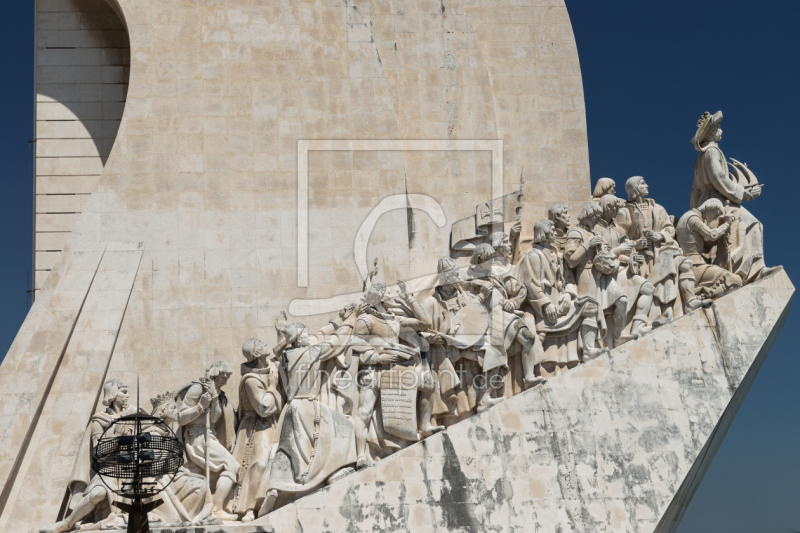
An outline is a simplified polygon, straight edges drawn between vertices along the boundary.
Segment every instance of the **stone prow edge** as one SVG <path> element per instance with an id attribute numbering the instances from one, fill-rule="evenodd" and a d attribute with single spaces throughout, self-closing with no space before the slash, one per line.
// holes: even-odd
<path id="1" fill-rule="evenodd" d="M 752 385 L 773 344 L 789 315 L 794 296 L 794 288 L 791 295 L 778 320 L 764 342 L 741 382 L 735 391 L 729 403 L 678 490 L 658 523 L 654 533 L 675 533 L 696 491 L 703 479 Z M 724 358 L 724 349 L 719 345 L 720 356 Z M 712 325 L 712 330 L 721 326 L 717 323 Z"/>
<path id="2" fill-rule="evenodd" d="M 240 524 L 232 526 L 231 525 L 211 526 L 191 526 L 185 527 L 181 526 L 177 527 L 168 526 L 163 528 L 158 526 L 151 527 L 152 533 L 230 533 L 234 531 L 237 533 L 275 533 L 274 527 L 267 525 L 256 525 Z"/>
<path id="3" fill-rule="evenodd" d="M 764 361 L 789 314 L 794 294 L 794 287 L 786 288 L 792 293 L 774 326 L 764 341 L 741 382 L 733 392 L 729 403 L 666 510 L 653 533 L 674 533 L 678 526 L 697 488 L 701 482 L 757 375 Z M 707 311 L 702 309 L 695 312 L 704 313 L 715 339 L 716 349 L 722 361 L 723 366 L 727 366 L 722 338 L 724 325 L 717 319 L 715 307 Z M 410 447 L 400 451 L 396 455 L 383 460 L 399 459 L 409 448 L 416 446 L 426 447 L 426 438 Z M 294 504 L 322 490 L 330 489 L 336 483 L 332 483 L 294 500 L 289 504 Z M 788 282 L 788 277 L 782 267 L 766 277 L 785 276 Z M 518 402 L 521 396 L 534 393 L 543 386 L 525 391 L 514 397 Z M 572 372 L 567 372 L 552 378 L 548 383 L 565 379 Z M 493 409 L 488 409 L 481 413 L 477 413 L 463 422 L 487 415 Z M 448 431 L 437 435 L 449 444 Z M 738 290 L 721 297 L 735 297 Z M 613 357 L 615 349 L 610 354 L 602 356 L 598 359 Z M 724 369 L 726 377 L 730 378 L 728 369 Z M 685 315 L 674 320 L 681 320 Z M 757 281 L 752 286 L 758 286 Z M 374 468 L 374 464 L 367 468 Z"/>

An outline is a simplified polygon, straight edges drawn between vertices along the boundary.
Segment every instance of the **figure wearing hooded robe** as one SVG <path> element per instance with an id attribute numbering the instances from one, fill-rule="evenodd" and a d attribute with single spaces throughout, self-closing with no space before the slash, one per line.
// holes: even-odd
<path id="1" fill-rule="evenodd" d="M 278 370 L 286 401 L 275 429 L 277 439 L 270 457 L 270 463 L 256 494 L 266 494 L 258 514 L 262 516 L 292 500 L 316 489 L 326 482 L 353 470 L 356 461 L 355 438 L 352 417 L 347 417 L 321 400 L 325 363 L 336 359 L 342 369 L 357 370 L 358 355 L 354 357 L 351 349 L 354 344 L 366 344 L 352 336 L 358 315 L 354 306 L 348 306 L 334 319 L 314 336 L 310 336 L 305 325 L 301 323 L 285 324 L 285 320 L 277 321 L 276 327 L 283 338 L 273 351 L 279 357 Z M 347 379 L 353 383 L 357 377 L 351 373 Z"/>
<path id="2" fill-rule="evenodd" d="M 729 174 L 725 157 L 718 144 L 721 139 L 722 131 L 720 126 L 723 118 L 722 112 L 719 111 L 713 115 L 707 112 L 699 119 L 697 131 L 691 142 L 699 153 L 694 165 L 694 177 L 690 197 L 690 208 L 694 209 L 699 207 L 708 199 L 715 198 L 724 203 L 730 201 L 730 212 L 734 217 L 731 227 L 731 248 L 730 253 L 731 271 L 739 276 L 745 284 L 749 283 L 775 270 L 764 266 L 763 225 L 741 204 L 761 196 L 761 186 L 745 164 L 732 160 L 736 176 Z"/>
<path id="3" fill-rule="evenodd" d="M 637 251 L 645 257 L 640 273 L 655 287 L 654 300 L 650 316 L 654 327 L 659 326 L 692 310 L 700 308 L 706 303 L 695 296 L 695 280 L 691 264 L 675 241 L 675 231 L 672 220 L 663 207 L 647 197 L 649 189 L 643 177 L 635 176 L 628 179 L 626 183 L 628 202 L 618 212 L 616 222 L 626 233 Z"/>
<path id="4" fill-rule="evenodd" d="M 86 430 L 67 489 L 71 495 L 68 507 L 71 512 L 65 519 L 40 529 L 41 533 L 58 533 L 71 530 L 83 520 L 89 523 L 98 523 L 102 527 L 111 527 L 115 525 L 124 525 L 119 511 L 111 505 L 117 498 L 105 483 L 109 483 L 113 488 L 121 482 L 110 478 L 104 482 L 91 468 L 91 455 L 99 440 L 109 426 L 121 417 L 136 414 L 137 408 L 128 406 L 128 386 L 120 379 L 113 379 L 106 382 L 103 387 L 103 404 L 106 408 L 92 416 L 90 423 Z M 123 428 L 118 425 L 108 437 L 132 435 L 130 427 Z"/>
<path id="5" fill-rule="evenodd" d="M 531 250 L 525 254 L 517 267 L 517 278 L 526 285 L 527 292 L 524 319 L 529 329 L 536 332 L 542 344 L 544 356 L 539 365 L 539 374 L 546 377 L 554 376 L 579 364 L 583 336 L 596 336 L 596 327 L 597 302 L 590 296 L 577 297 L 577 289 L 572 270 L 566 267 L 565 260 L 555 241 L 555 225 L 550 219 L 534 223 L 534 242 Z"/>
<path id="6" fill-rule="evenodd" d="M 254 520 L 266 494 L 257 492 L 268 466 L 270 456 L 276 437 L 275 431 L 284 400 L 279 389 L 279 377 L 278 368 L 274 359 L 267 357 L 272 354 L 265 344 L 255 338 L 246 340 L 242 348 L 243 354 L 247 361 L 241 365 L 242 378 L 239 386 L 238 431 L 233 456 L 241 466 L 237 479 L 231 506 L 231 511 L 242 516 L 242 522 L 249 522 Z"/>
<path id="7" fill-rule="evenodd" d="M 486 382 L 482 375 L 481 358 L 482 352 L 472 349 L 475 343 L 484 336 L 489 324 L 488 314 L 477 296 L 464 288 L 459 268 L 451 258 L 443 257 L 438 260 L 437 270 L 440 277 L 432 295 L 423 302 L 422 307 L 431 320 L 430 330 L 422 334 L 428 343 L 432 370 L 437 384 L 433 396 L 433 414 L 438 424 L 449 426 L 475 413 L 477 406 L 485 404 L 484 399 L 488 398 Z"/>
<path id="8" fill-rule="evenodd" d="M 212 514 L 221 520 L 236 520 L 237 516 L 225 511 L 227 501 L 236 482 L 240 464 L 232 455 L 235 439 L 235 414 L 222 388 L 232 373 L 230 365 L 224 361 L 217 361 L 208 369 L 208 377 L 192 382 L 180 390 L 177 395 L 179 402 L 179 421 L 182 428 L 182 437 L 189 467 L 197 473 L 204 473 L 206 468 L 206 451 L 208 451 L 208 468 L 210 472 L 218 475 L 215 485 Z M 210 409 L 210 428 L 206 442 L 206 419 L 205 412 Z"/>

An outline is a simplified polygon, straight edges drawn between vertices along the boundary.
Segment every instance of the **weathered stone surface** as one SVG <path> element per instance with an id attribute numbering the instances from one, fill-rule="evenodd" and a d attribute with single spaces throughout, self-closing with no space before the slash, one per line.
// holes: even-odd
<path id="1" fill-rule="evenodd" d="M 24 327 L 3 363 L 4 377 L 0 381 L 0 403 L 7 412 L 7 422 L 0 430 L 0 440 L 4 445 L 4 459 L 13 457 L 9 452 L 21 446 L 25 453 L 16 456 L 8 475 L 15 483 L 6 485 L 1 497 L 6 501 L 19 502 L 14 513 L 4 514 L 0 519 L 0 528 L 7 523 L 10 531 L 28 523 L 30 516 L 51 516 L 53 506 L 60 507 L 68 479 L 87 420 L 97 408 L 98 394 L 92 384 L 102 382 L 119 336 L 120 325 L 127 308 L 143 253 L 142 243 L 110 243 L 64 254 L 57 275 L 51 277 L 27 318 L 41 317 L 36 333 L 26 338 Z M 27 410 L 36 408 L 32 421 Z"/>
<path id="2" fill-rule="evenodd" d="M 591 532 L 605 531 L 672 532 L 712 459 L 789 312 L 794 287 L 782 270 L 720 299 L 709 308 L 693 312 L 611 352 L 448 429 L 269 515 L 275 531 L 570 531 Z"/>
<path id="3" fill-rule="evenodd" d="M 154 527 L 151 523 L 151 531 L 159 533 L 228 533 L 232 532 L 239 533 L 274 533 L 274 529 L 270 526 L 260 525 L 250 525 L 242 524 L 234 526 L 208 526 L 202 527 L 198 526 L 184 527 L 168 527 L 164 528 Z"/>
<path id="4" fill-rule="evenodd" d="M 502 286 L 514 286 L 511 261 L 549 204 L 562 201 L 575 211 L 588 199 L 588 157 L 579 66 L 564 0 L 535 0 L 515 7 L 456 0 L 387 3 L 376 0 L 215 1 L 127 0 L 105 0 L 52 0 L 39 2 L 37 162 L 37 299 L 0 372 L 0 494 L 0 531 L 25 531 L 52 521 L 66 502 L 64 488 L 105 379 L 141 380 L 145 399 L 198 378 L 213 360 L 237 364 L 239 348 L 248 337 L 270 338 L 281 309 L 315 326 L 360 296 L 368 258 L 381 258 L 382 281 L 425 279 L 451 243 L 449 223 L 471 214 L 484 230 L 511 205 L 521 241 L 497 231 L 478 256 L 502 269 Z M 548 384 L 277 511 L 271 517 L 281 531 L 360 530 L 638 530 L 671 529 L 681 515 L 776 333 L 793 289 L 782 272 Z M 525 384 L 535 384 L 533 326 L 519 329 Z M 488 300 L 494 317 L 521 307 L 527 298 L 520 288 L 534 277 L 523 279 L 514 301 Z M 336 468 L 356 461 L 342 452 L 343 462 L 319 474 L 316 485 L 302 479 L 297 494 L 316 489 Z M 606 350 L 593 349 L 599 328 L 581 329 L 585 360 Z M 579 296 L 596 297 L 601 286 L 578 278 Z M 593 263 L 609 277 L 616 259 L 607 253 Z M 216 481 L 214 511 L 221 515 L 225 492 Z M 210 531 L 260 531 L 252 525 L 206 528 Z M 421 311 L 413 309 L 421 334 L 431 334 Z M 584 217 L 587 247 L 593 242 L 591 217 Z M 237 374 L 230 388 L 233 406 L 239 399 Z M 399 344 L 395 329 L 375 336 Z M 661 234 L 655 241 L 671 242 L 671 223 Z M 199 391 L 190 408 L 202 411 Z M 416 425 L 400 433 L 414 439 Z M 240 472 L 232 458 L 225 471 Z M 130 93 L 124 91 L 130 61 Z M 649 303 L 636 312 L 646 318 Z"/>
<path id="5" fill-rule="evenodd" d="M 88 330 L 81 342 L 102 342 L 105 331 L 120 331 L 107 361 L 107 379 L 121 378 L 132 384 L 141 376 L 143 399 L 197 378 L 215 360 L 224 358 L 238 367 L 241 344 L 249 337 L 274 338 L 274 318 L 294 300 L 328 298 L 359 291 L 362 285 L 353 250 L 356 231 L 384 197 L 418 192 L 437 201 L 449 222 L 475 212 L 476 204 L 492 199 L 493 152 L 485 150 L 313 150 L 301 161 L 308 169 L 308 287 L 298 285 L 298 221 L 298 140 L 502 141 L 502 185 L 509 192 L 517 189 L 524 169 L 528 221 L 543 217 L 548 204 L 559 199 L 577 210 L 589 197 L 589 171 L 583 95 L 576 47 L 564 1 L 538 0 L 523 6 L 486 6 L 454 0 L 388 5 L 378 1 L 211 2 L 107 0 L 123 23 L 130 47 L 130 84 L 117 137 L 101 171 L 105 148 L 84 157 L 81 145 L 41 144 L 37 174 L 44 193 L 92 194 L 77 205 L 50 206 L 59 214 L 40 213 L 37 230 L 69 233 L 39 244 L 50 273 L 37 275 L 37 300 L 2 366 L 0 420 L 7 422 L 0 431 L 0 531 L 23 531 L 55 520 L 64 489 L 55 482 L 45 494 L 19 498 L 22 468 L 45 479 L 61 480 L 80 447 L 79 439 L 42 438 L 35 435 L 37 422 L 68 403 L 72 390 L 50 394 L 62 361 L 91 283 L 74 272 L 95 272 L 98 263 L 75 266 L 75 255 L 116 242 L 145 243 L 124 316 L 107 312 L 103 328 Z M 447 253 L 450 227 L 437 225 L 416 210 L 402 208 L 383 215 L 369 240 L 369 256 L 383 258 L 385 280 L 406 279 L 436 272 L 430 252 Z M 36 80 L 80 86 L 99 71 L 74 68 L 74 50 L 45 51 L 48 46 L 73 47 L 59 39 L 100 28 L 87 9 L 103 0 L 40 1 L 37 27 L 46 32 L 37 46 L 53 59 Z M 116 119 L 101 112 L 99 127 L 86 115 L 41 115 L 37 139 L 112 139 L 107 127 Z M 75 87 L 56 87 L 41 109 L 68 109 Z M 124 68 L 116 66 L 100 77 L 111 85 L 124 86 Z M 103 379 L 88 379 L 78 385 L 89 396 L 99 394 Z M 292 317 L 317 326 L 331 317 L 308 313 Z M 30 448 L 52 459 L 36 462 L 24 456 Z M 96 53 L 108 53 L 107 42 L 93 41 Z M 230 387 L 237 405 L 238 375 Z M 114 309 L 99 301 L 97 312 Z"/>

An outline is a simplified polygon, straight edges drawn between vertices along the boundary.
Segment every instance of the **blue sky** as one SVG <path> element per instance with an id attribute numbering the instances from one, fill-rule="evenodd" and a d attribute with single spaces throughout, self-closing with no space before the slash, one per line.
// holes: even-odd
<path id="1" fill-rule="evenodd" d="M 722 149 L 726 155 L 747 162 L 765 186 L 762 197 L 746 205 L 764 224 L 767 265 L 783 264 L 794 277 L 800 249 L 790 229 L 798 209 L 797 120 L 800 116 L 798 85 L 800 81 L 800 1 L 680 0 L 661 2 L 636 0 L 566 0 L 578 45 L 586 100 L 592 182 L 603 176 L 614 177 L 621 192 L 628 176 L 644 175 L 654 198 L 677 217 L 687 210 L 696 152 L 689 143 L 701 112 L 724 110 Z M 800 323 L 797 311 L 791 314 L 685 516 L 678 533 L 800 532 L 800 387 L 800 353 L 795 344 Z M 6 1 L 0 22 L 0 69 L 5 75 L 0 87 L 0 160 L 3 170 L 3 193 L 0 197 L 0 250 L 0 351 L 4 356 L 27 312 L 31 279 L 32 165 L 28 142 L 33 139 L 33 0 Z"/>
<path id="2" fill-rule="evenodd" d="M 762 197 L 746 205 L 765 225 L 765 257 L 768 265 L 782 264 L 796 283 L 800 248 L 791 235 L 800 196 L 797 170 L 800 66 L 800 2 L 680 0 L 665 2 L 621 0 L 566 0 L 577 42 L 586 100 L 592 182 L 603 176 L 614 177 L 621 192 L 628 176 L 643 175 L 650 186 L 650 195 L 677 217 L 687 211 L 696 153 L 690 142 L 702 112 L 724 110 L 722 149 L 725 155 L 748 163 L 765 186 Z M 790 315 L 680 525 L 679 533 L 800 532 L 800 386 L 800 352 L 796 346 L 800 315 L 796 309 Z"/>

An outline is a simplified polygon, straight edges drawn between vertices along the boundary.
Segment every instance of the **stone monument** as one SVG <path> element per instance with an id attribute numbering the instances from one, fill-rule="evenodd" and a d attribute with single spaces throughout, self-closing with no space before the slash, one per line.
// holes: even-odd
<path id="1" fill-rule="evenodd" d="M 87 467 L 97 428 L 129 409 L 122 388 L 138 378 L 157 415 L 182 439 L 185 464 L 164 491 L 150 521 L 164 531 L 425 531 L 544 530 L 673 531 L 788 313 L 794 288 L 782 269 L 765 267 L 761 224 L 740 205 L 762 193 L 751 169 L 732 159 L 730 174 L 719 148 L 721 113 L 702 115 L 693 142 L 699 154 L 688 212 L 676 221 L 649 194 L 644 177 L 624 181 L 627 202 L 615 196 L 622 183 L 606 177 L 591 194 L 579 60 L 563 1 L 504 6 L 447 0 L 394 3 L 375 0 L 222 1 L 39 0 L 37 10 L 37 298 L 0 368 L 0 532 L 94 530 L 124 527 L 127 517 Z"/>

